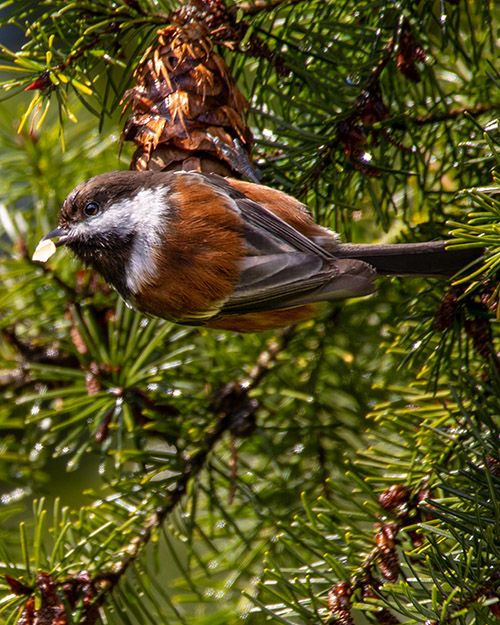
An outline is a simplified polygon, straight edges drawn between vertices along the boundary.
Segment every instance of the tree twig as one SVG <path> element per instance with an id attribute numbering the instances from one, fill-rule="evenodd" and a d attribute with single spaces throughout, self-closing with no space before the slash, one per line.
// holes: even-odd
<path id="1" fill-rule="evenodd" d="M 110 593 L 150 541 L 156 529 L 160 527 L 177 506 L 186 492 L 189 484 L 198 476 L 205 466 L 209 456 L 226 431 L 232 431 L 234 417 L 240 414 L 242 405 L 255 410 L 258 404 L 248 399 L 248 392 L 257 387 L 271 370 L 277 357 L 288 345 L 294 333 L 294 326 L 282 330 L 278 339 L 271 342 L 267 348 L 260 353 L 248 376 L 239 381 L 226 384 L 214 398 L 210 406 L 217 416 L 217 421 L 207 433 L 198 450 L 189 459 L 183 472 L 179 476 L 174 488 L 165 493 L 165 500 L 149 517 L 145 525 L 123 550 L 125 557 L 116 563 L 112 570 L 99 573 L 93 580 L 102 589 L 95 602 L 98 605 L 102 605 L 106 597 Z M 91 625 L 85 622 L 81 625 Z"/>

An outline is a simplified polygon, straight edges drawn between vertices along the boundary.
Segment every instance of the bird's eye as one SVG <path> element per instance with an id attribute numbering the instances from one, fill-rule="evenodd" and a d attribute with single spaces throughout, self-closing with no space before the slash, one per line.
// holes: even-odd
<path id="1" fill-rule="evenodd" d="M 86 216 L 93 216 L 97 215 L 100 211 L 100 206 L 98 202 L 92 201 L 87 203 L 84 209 L 84 212 Z"/>

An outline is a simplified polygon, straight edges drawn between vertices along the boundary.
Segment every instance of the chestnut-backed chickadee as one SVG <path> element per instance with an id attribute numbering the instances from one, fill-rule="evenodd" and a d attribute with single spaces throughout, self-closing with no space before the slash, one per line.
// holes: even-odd
<path id="1" fill-rule="evenodd" d="M 65 244 L 86 264 L 94 268 L 135 308 L 146 313 L 180 323 L 246 332 L 282 327 L 314 315 L 321 302 L 367 295 L 375 290 L 374 279 L 377 274 L 449 277 L 478 256 L 475 250 L 446 251 L 444 241 L 417 244 L 365 245 L 341 244 L 334 233 L 314 222 L 303 204 L 283 192 L 257 184 L 195 172 L 115 171 L 96 176 L 76 187 L 66 198 L 60 214 L 58 227 L 42 239 L 33 256 L 35 260 L 46 261 L 59 245 Z"/>

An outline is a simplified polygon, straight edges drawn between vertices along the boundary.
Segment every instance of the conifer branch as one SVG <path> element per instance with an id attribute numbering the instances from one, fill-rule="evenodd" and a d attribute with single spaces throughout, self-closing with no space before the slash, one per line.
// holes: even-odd
<path id="1" fill-rule="evenodd" d="M 261 352 L 248 375 L 239 382 L 232 382 L 219 389 L 211 402 L 210 409 L 217 417 L 216 423 L 207 433 L 196 452 L 191 455 L 181 475 L 177 477 L 174 487 L 168 490 L 154 512 L 150 515 L 140 532 L 122 550 L 123 557 L 115 563 L 112 570 L 99 572 L 92 582 L 100 589 L 95 605 L 101 605 L 123 577 L 131 566 L 143 552 L 154 534 L 174 511 L 186 494 L 189 486 L 205 468 L 210 455 L 224 434 L 229 431 L 234 435 L 247 436 L 250 431 L 248 425 L 243 422 L 247 419 L 253 419 L 258 405 L 256 401 L 248 397 L 248 393 L 259 385 L 271 370 L 276 359 L 287 346 L 295 331 L 291 327 L 282 331 L 277 339 L 272 341 L 266 349 Z M 91 625 L 92 621 L 86 621 L 81 625 Z M 90 618 L 94 618 L 93 611 Z"/>

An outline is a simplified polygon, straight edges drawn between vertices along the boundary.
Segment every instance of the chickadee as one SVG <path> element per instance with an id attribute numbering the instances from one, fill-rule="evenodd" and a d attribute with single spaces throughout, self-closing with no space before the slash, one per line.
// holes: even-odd
<path id="1" fill-rule="evenodd" d="M 33 256 L 33 260 L 46 261 L 62 243 L 67 245 L 83 262 L 98 271 L 129 304 L 140 311 L 179 323 L 244 332 L 253 332 L 282 327 L 313 316 L 322 302 L 368 295 L 376 289 L 374 281 L 377 274 L 450 277 L 478 255 L 474 250 L 446 251 L 444 241 L 412 244 L 372 245 L 341 244 L 335 233 L 315 223 L 304 205 L 289 195 L 262 185 L 195 172 L 114 171 L 96 176 L 78 186 L 68 195 L 61 209 L 58 227 L 41 240 Z"/>

